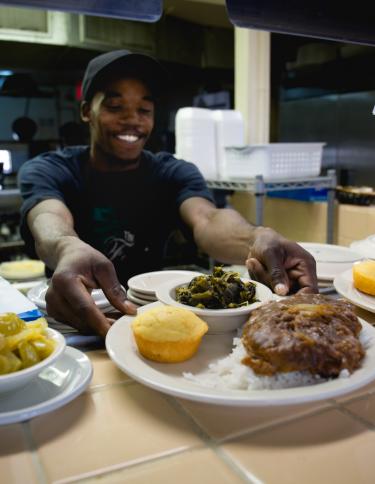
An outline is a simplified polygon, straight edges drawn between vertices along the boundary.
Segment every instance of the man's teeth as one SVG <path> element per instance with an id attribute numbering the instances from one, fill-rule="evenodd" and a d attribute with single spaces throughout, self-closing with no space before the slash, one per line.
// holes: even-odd
<path id="1" fill-rule="evenodd" d="M 118 135 L 118 138 L 121 140 L 131 143 L 136 142 L 139 138 L 138 136 L 134 135 Z"/>

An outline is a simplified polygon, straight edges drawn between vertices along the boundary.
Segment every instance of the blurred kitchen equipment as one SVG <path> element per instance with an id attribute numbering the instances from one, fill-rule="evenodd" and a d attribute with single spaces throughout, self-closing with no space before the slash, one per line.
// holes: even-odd
<path id="1" fill-rule="evenodd" d="M 350 186 L 336 186 L 336 197 L 339 202 L 345 204 L 361 205 L 368 206 L 375 203 L 375 192 L 373 188 L 365 186 L 360 187 Z"/>
<path id="2" fill-rule="evenodd" d="M 315 142 L 313 143 L 275 143 L 241 146 L 225 147 L 225 161 L 223 170 L 228 178 L 239 179 L 254 177 L 261 174 L 265 180 L 270 179 L 294 179 L 319 176 L 321 168 L 322 155 L 324 143 Z"/>
<path id="3" fill-rule="evenodd" d="M 30 142 L 36 134 L 37 130 L 37 125 L 34 120 L 26 116 L 22 116 L 13 121 L 12 125 L 13 137 L 16 141 L 25 142 Z"/>
<path id="4" fill-rule="evenodd" d="M 226 167 L 225 160 L 225 148 L 231 146 L 243 146 L 245 141 L 244 124 L 242 115 L 239 111 L 227 109 L 229 110 L 213 110 L 212 114 L 215 124 L 216 159 L 217 171 L 219 178 L 225 179 L 227 175 L 225 168 Z"/>

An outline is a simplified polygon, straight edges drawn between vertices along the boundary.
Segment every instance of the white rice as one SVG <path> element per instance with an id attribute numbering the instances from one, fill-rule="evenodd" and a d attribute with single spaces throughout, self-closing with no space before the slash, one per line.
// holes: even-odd
<path id="1" fill-rule="evenodd" d="M 228 356 L 218 360 L 214 363 L 210 364 L 207 371 L 196 375 L 186 372 L 182 375 L 188 379 L 205 387 L 214 388 L 225 390 L 257 390 L 278 389 L 312 385 L 323 382 L 327 380 L 317 375 L 313 375 L 309 372 L 297 372 L 279 373 L 273 376 L 260 376 L 255 374 L 250 367 L 241 363 L 241 361 L 246 355 L 246 351 L 243 345 L 240 337 L 235 337 L 233 341 L 233 350 Z M 360 337 L 362 345 L 366 348 L 370 346 L 370 341 L 361 330 Z M 350 375 L 349 370 L 345 369 L 340 372 L 339 378 L 348 378 Z"/>

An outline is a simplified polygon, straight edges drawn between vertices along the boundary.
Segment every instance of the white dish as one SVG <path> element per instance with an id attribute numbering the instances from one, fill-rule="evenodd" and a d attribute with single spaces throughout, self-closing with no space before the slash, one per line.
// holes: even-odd
<path id="1" fill-rule="evenodd" d="M 151 302 L 155 302 L 157 300 L 156 295 L 147 295 L 136 291 L 131 289 L 128 289 L 127 294 L 128 296 L 129 294 L 132 296 L 141 299 L 145 301 Z"/>
<path id="2" fill-rule="evenodd" d="M 27 296 L 38 308 L 42 309 L 46 309 L 46 305 L 45 296 L 48 289 L 48 281 L 44 281 L 39 284 L 33 287 L 27 292 Z M 111 305 L 101 289 L 94 289 L 91 294 L 98 308 L 107 310 Z"/>
<path id="3" fill-rule="evenodd" d="M 362 257 L 366 258 L 375 259 L 375 235 L 371 235 L 365 239 L 357 241 L 355 241 L 350 244 L 350 248 L 356 251 L 362 255 Z"/>
<path id="4" fill-rule="evenodd" d="M 258 282 L 243 278 L 244 280 L 253 282 L 256 286 L 256 297 L 258 301 L 242 307 L 227 309 L 204 309 L 183 304 L 176 301 L 175 296 L 175 291 L 177 287 L 184 286 L 191 282 L 192 276 L 184 275 L 169 281 L 159 286 L 156 292 L 158 299 L 165 304 L 187 309 L 194 313 L 208 324 L 208 333 L 213 334 L 217 334 L 225 332 L 230 332 L 241 326 L 249 318 L 250 312 L 264 303 L 273 299 L 273 293 L 268 287 Z"/>
<path id="5" fill-rule="evenodd" d="M 371 312 L 375 313 L 375 296 L 367 295 L 360 291 L 355 288 L 353 281 L 352 270 L 350 269 L 339 275 L 334 279 L 334 286 L 337 292 L 347 299 L 355 305 L 364 309 Z"/>
<path id="6" fill-rule="evenodd" d="M 156 363 L 144 358 L 139 354 L 133 336 L 130 324 L 134 317 L 124 316 L 111 326 L 106 339 L 107 352 L 114 363 L 123 371 L 138 382 L 161 392 L 181 398 L 208 403 L 232 406 L 244 406 L 249 407 L 291 405 L 337 397 L 345 394 L 364 386 L 375 379 L 375 328 L 361 319 L 365 338 L 370 341 L 362 367 L 355 371 L 349 378 L 340 378 L 309 386 L 274 390 L 256 390 L 252 391 L 238 390 L 224 390 L 204 387 L 183 377 L 183 372 L 190 372 L 195 375 L 207 371 L 208 365 L 226 356 L 231 352 L 234 333 L 204 336 L 197 354 L 191 359 L 179 364 L 168 364 Z"/>
<path id="7" fill-rule="evenodd" d="M 132 302 L 136 304 L 141 306 L 149 304 L 155 301 L 152 301 L 148 300 L 139 298 L 135 296 L 128 290 L 127 294 L 127 298 Z"/>
<path id="8" fill-rule="evenodd" d="M 147 273 L 139 274 L 133 277 L 128 280 L 128 287 L 133 290 L 134 290 L 140 294 L 150 295 L 155 296 L 156 290 L 158 286 L 176 277 L 183 275 L 190 275 L 192 279 L 194 276 L 201 275 L 200 272 L 181 270 L 166 270 L 164 271 L 155 271 Z"/>
<path id="9" fill-rule="evenodd" d="M 298 243 L 315 258 L 316 262 L 317 276 L 319 280 L 332 281 L 339 274 L 351 268 L 354 262 L 362 259 L 362 255 L 355 251 L 346 247 L 337 245 L 303 242 Z"/>
<path id="10" fill-rule="evenodd" d="M 74 348 L 68 346 L 65 350 L 64 354 L 53 364 L 44 369 L 33 381 L 21 389 L 1 396 L 0 401 L 0 425 L 10 424 L 27 420 L 59 408 L 72 400 L 82 393 L 91 381 L 93 371 L 91 363 L 88 357 L 80 351 Z"/>
<path id="11" fill-rule="evenodd" d="M 13 261 L 4 262 L 0 264 L 0 276 L 8 280 L 13 281 L 19 281 L 30 280 L 39 278 L 44 277 L 45 273 L 45 266 L 43 262 L 38 260 L 32 260 L 27 259 L 23 260 Z"/>
<path id="12" fill-rule="evenodd" d="M 13 391 L 17 388 L 25 386 L 28 382 L 33 380 L 43 369 L 53 364 L 61 355 L 63 353 L 66 346 L 65 339 L 62 334 L 55 330 L 47 327 L 47 333 L 48 337 L 54 340 L 56 345 L 53 353 L 46 358 L 35 365 L 9 374 L 0 375 L 0 394 L 7 392 Z M 1 395 L 0 400 L 1 400 L 3 395 Z"/>

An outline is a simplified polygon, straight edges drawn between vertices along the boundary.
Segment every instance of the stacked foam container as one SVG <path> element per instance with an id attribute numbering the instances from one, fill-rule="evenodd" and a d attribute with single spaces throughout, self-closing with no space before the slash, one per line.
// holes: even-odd
<path id="1" fill-rule="evenodd" d="M 192 107 L 186 107 L 178 110 L 175 122 L 176 144 L 176 156 L 185 160 L 190 161 L 196 164 L 206 179 L 216 179 L 225 177 L 225 147 L 230 146 L 242 146 L 244 143 L 244 125 L 242 116 L 240 112 L 233 110 L 212 110 L 204 108 Z"/>

